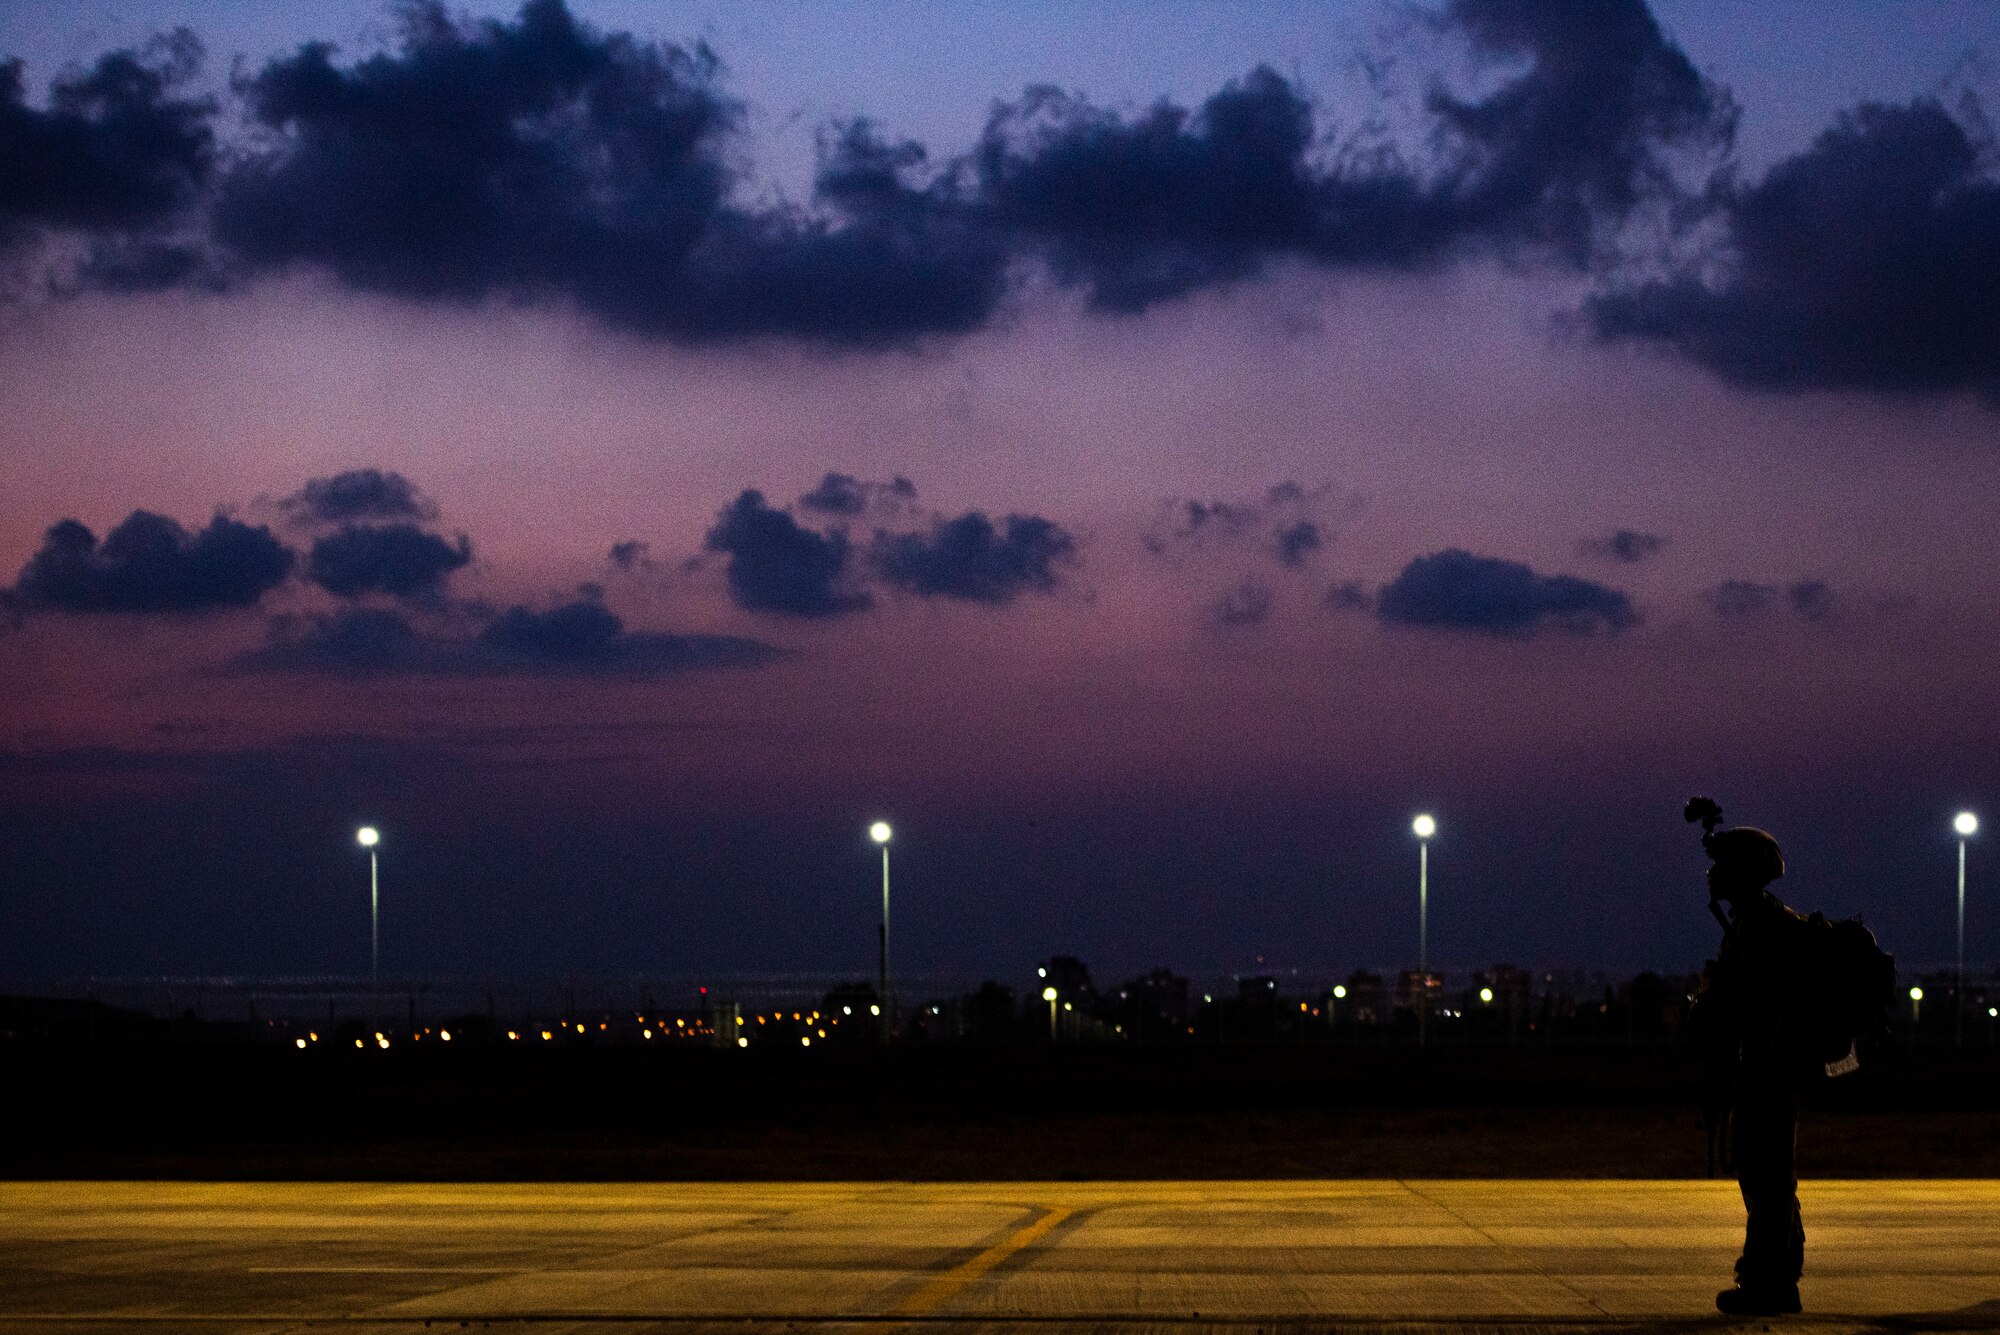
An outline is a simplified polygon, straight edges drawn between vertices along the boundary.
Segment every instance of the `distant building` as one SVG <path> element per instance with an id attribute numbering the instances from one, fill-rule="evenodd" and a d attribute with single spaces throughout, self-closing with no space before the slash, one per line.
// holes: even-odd
<path id="1" fill-rule="evenodd" d="M 1421 1004 L 1432 1014 L 1438 1014 L 1444 987 L 1444 975 L 1438 971 L 1403 970 L 1397 979 L 1396 1009 L 1415 1013 Z"/>
<path id="2" fill-rule="evenodd" d="M 1128 1038 L 1145 1041 L 1184 1037 L 1189 1023 L 1189 985 L 1187 979 L 1164 968 L 1157 968 L 1118 987 L 1113 995 L 1104 999 L 1118 1032 Z"/>
<path id="3" fill-rule="evenodd" d="M 1383 980 L 1380 975 L 1359 969 L 1349 976 L 1344 985 L 1345 997 L 1330 997 L 1330 1004 L 1334 1006 L 1337 1019 L 1363 1025 L 1381 1024 L 1387 1019 Z"/>

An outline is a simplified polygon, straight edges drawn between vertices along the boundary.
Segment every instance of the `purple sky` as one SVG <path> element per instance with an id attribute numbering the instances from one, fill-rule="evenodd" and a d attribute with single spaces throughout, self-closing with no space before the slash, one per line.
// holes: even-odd
<path id="1" fill-rule="evenodd" d="M 7 6 L 0 49 L 25 61 L 15 120 L 0 119 L 0 153 L 63 152 L 47 81 L 180 24 L 202 37 L 218 147 L 197 188 L 169 209 L 104 223 L 1 186 L 0 579 L 20 570 L 0 638 L 1 974 L 356 970 L 366 935 L 353 825 L 385 828 L 386 966 L 399 970 L 854 969 L 872 965 L 869 818 L 897 822 L 899 956 L 911 968 L 1019 975 L 1050 951 L 1077 952 L 1103 972 L 1399 965 L 1414 953 L 1412 812 L 1438 812 L 1433 949 L 1445 962 L 1692 968 L 1712 936 L 1680 800 L 1700 789 L 1785 842 L 1797 902 L 1867 916 L 1906 963 L 1949 957 L 1953 810 L 2000 810 L 1995 524 L 2000 340 L 1980 296 L 2000 291 L 2000 192 L 1982 110 L 2000 18 L 1985 4 L 1767 5 L 1748 18 L 1692 2 L 1630 12 L 1741 110 L 1732 147 L 1671 143 L 1675 179 L 1607 203 L 1602 164 L 1652 131 L 1597 149 L 1568 101 L 1549 138 L 1457 146 L 1423 98 L 1436 79 L 1470 106 L 1552 66 L 1519 53 L 1473 62 L 1457 28 L 1390 6 L 871 6 L 575 5 L 590 35 L 711 44 L 740 115 L 719 210 L 779 229 L 813 198 L 815 133 L 857 114 L 951 164 L 1030 82 L 1081 92 L 1124 128 L 1160 97 L 1192 109 L 1260 63 L 1315 103 L 1314 180 L 1349 181 L 1340 143 L 1375 117 L 1423 190 L 1455 239 L 1419 256 L 1352 258 L 1343 210 L 1275 239 L 1266 218 L 1126 215 L 1108 170 L 1043 179 L 1050 144 L 1021 149 L 1017 195 L 983 181 L 901 199 L 1006 250 L 1004 292 L 957 324 L 913 314 L 964 268 L 920 272 L 888 338 L 800 314 L 821 267 L 756 251 L 752 282 L 684 324 L 655 323 L 650 273 L 615 247 L 528 272 L 568 241 L 524 243 L 456 293 L 417 291 L 428 260 L 400 229 L 378 244 L 297 121 L 255 133 L 228 82 L 323 37 L 338 71 L 373 51 L 414 60 L 378 7 L 325 5 Z M 75 518 L 101 538 L 137 509 L 199 531 L 222 512 L 296 553 L 291 574 L 250 598 L 179 607 L 31 574 L 50 524 Z M 346 519 L 303 514 L 304 485 L 368 468 L 408 479 L 430 507 L 359 517 L 469 541 L 471 560 L 415 589 L 340 593 L 312 554 Z M 734 584 L 717 516 L 751 488 L 814 542 L 846 535 L 845 609 L 791 615 Z M 1862 163 L 1812 177 L 1820 134 L 1859 102 L 1929 109 L 1974 165 L 1915 199 L 1891 127 L 1861 121 Z M 164 239 L 202 252 L 196 275 L 147 285 L 92 278 L 93 246 Z M 416 637 L 389 658 L 333 658 L 322 633 L 368 611 Z M 829 473 L 916 489 L 844 517 L 800 502 Z M 610 610 L 624 627 L 598 658 L 535 618 L 569 604 Z M 1115 309 L 1105 253 L 1150 278 L 1169 265 L 1174 289 Z M 1519 208 L 1478 193 L 1511 150 L 1540 183 Z M 976 512 L 1001 536 L 978 564 L 946 544 L 944 522 Z M 1026 557 L 1006 541 L 1008 516 L 1047 521 L 1056 546 Z M 1984 905 L 1976 846 L 1972 955 L 2000 954 Z M 1588 256 L 1564 252 L 1563 201 L 1591 217 Z M 1176 144 L 1193 154 L 1216 123 L 1195 115 Z M 1533 16 L 1547 6 L 1491 0 L 1464 9 Z M 495 205 L 504 250 L 526 213 Z M 1688 306 L 1687 274 L 1728 299 Z"/>

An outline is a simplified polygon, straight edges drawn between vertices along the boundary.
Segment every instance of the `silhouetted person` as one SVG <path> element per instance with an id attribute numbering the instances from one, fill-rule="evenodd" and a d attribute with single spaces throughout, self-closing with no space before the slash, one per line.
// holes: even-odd
<path id="1" fill-rule="evenodd" d="M 1715 809 L 1702 843 L 1713 862 L 1707 874 L 1712 909 L 1725 927 L 1721 950 L 1707 977 L 1701 1005 L 1703 1026 L 1734 1071 L 1733 1162 L 1747 1214 L 1744 1248 L 1735 1268 L 1736 1286 L 1717 1294 L 1716 1307 L 1735 1316 L 1798 1313 L 1804 1238 L 1797 1195 L 1796 1136 L 1801 1086 L 1819 1066 L 1800 1018 L 1809 922 L 1782 902 L 1767 888 L 1785 873 L 1778 842 L 1765 831 L 1747 827 L 1712 830 L 1721 813 Z M 1702 815 L 1691 802 L 1689 820 Z"/>

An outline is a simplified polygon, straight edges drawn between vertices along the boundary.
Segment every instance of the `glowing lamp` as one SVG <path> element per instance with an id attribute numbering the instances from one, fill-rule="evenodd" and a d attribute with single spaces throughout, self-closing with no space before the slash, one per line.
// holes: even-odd
<path id="1" fill-rule="evenodd" d="M 1433 817 L 1428 814 L 1420 814 L 1413 820 L 1412 825 L 1413 832 L 1421 839 L 1427 839 L 1435 834 L 1437 826 Z"/>
<path id="2" fill-rule="evenodd" d="M 1958 813 L 1954 819 L 1953 826 L 1955 832 L 1961 836 L 1971 836 L 1977 831 L 1979 822 L 1975 814 L 1968 811 Z"/>
<path id="3" fill-rule="evenodd" d="M 869 831 L 870 839 L 879 844 L 886 844 L 892 838 L 892 829 L 888 823 L 881 821 L 877 821 L 870 826 Z"/>

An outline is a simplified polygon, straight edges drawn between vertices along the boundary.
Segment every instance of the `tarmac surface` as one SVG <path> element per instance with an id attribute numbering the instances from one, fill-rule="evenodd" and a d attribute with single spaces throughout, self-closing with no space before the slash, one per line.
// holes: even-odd
<path id="1" fill-rule="evenodd" d="M 1573 1331 L 1622 1328 L 2000 1329 L 2000 1181 L 1810 1182 L 1803 1192 L 1808 1241 L 1805 1317 L 1734 1324 L 1713 1313 L 1713 1292 L 1728 1279 L 1743 1220 L 1733 1183 L 1700 1181 L 1386 1181 L 502 1185 L 0 1183 L 0 1330 L 281 1332 L 315 1330 L 741 1331 L 1099 1331 L 1304 1330 L 1339 1326 Z"/>

